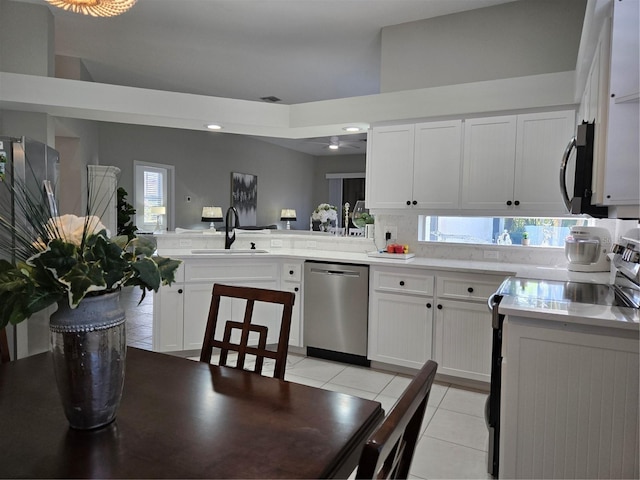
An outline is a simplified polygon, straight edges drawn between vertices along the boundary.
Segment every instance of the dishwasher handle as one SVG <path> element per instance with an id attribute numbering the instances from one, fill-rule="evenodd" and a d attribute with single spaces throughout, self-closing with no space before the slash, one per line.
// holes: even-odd
<path id="1" fill-rule="evenodd" d="M 346 276 L 355 277 L 359 277 L 361 272 L 350 270 L 343 270 L 329 269 L 313 268 L 313 266 L 310 270 L 311 273 L 326 275 Z"/>

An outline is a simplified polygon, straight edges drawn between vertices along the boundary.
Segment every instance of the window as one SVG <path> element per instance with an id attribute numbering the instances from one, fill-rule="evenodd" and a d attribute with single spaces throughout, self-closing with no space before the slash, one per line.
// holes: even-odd
<path id="1" fill-rule="evenodd" d="M 173 179 L 174 167 L 169 165 L 163 165 L 135 161 L 134 166 L 135 173 L 134 204 L 136 211 L 136 225 L 139 230 L 149 232 L 155 231 L 160 224 L 162 230 L 173 229 Z M 152 207 L 165 207 L 165 214 L 160 215 L 152 211 Z"/>
<path id="2" fill-rule="evenodd" d="M 523 245 L 523 239 L 528 237 L 529 245 L 533 246 L 554 247 L 564 247 L 564 240 L 573 225 L 593 225 L 595 220 L 584 218 L 573 219 L 561 218 L 535 218 L 515 217 L 511 218 L 499 217 L 456 217 L 426 216 L 420 215 L 419 220 L 419 240 L 429 242 L 442 242 L 484 244 Z"/>

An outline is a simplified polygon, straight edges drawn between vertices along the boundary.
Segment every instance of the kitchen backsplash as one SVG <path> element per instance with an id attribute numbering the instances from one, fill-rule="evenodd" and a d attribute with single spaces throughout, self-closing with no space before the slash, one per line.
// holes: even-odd
<path id="1" fill-rule="evenodd" d="M 389 225 L 397 228 L 397 243 L 409 245 L 409 250 L 418 256 L 423 257 L 464 260 L 487 261 L 555 266 L 563 266 L 567 264 L 563 248 L 525 247 L 517 245 L 480 245 L 453 243 L 431 243 L 418 241 L 418 215 L 392 215 L 376 214 L 375 219 L 375 242 L 378 248 L 382 249 L 385 245 L 384 233 Z M 620 235 L 633 228 L 638 226 L 638 222 L 609 219 L 596 220 L 596 225 L 607 228 L 613 234 L 614 243 Z"/>

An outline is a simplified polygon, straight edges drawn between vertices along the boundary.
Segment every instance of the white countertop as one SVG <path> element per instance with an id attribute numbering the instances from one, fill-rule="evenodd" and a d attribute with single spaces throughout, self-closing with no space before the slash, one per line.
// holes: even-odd
<path id="1" fill-rule="evenodd" d="M 409 268 L 434 269 L 442 271 L 450 271 L 486 274 L 567 281 L 575 281 L 593 283 L 607 283 L 609 273 L 593 273 L 570 272 L 563 266 L 554 267 L 512 263 L 420 257 L 414 257 L 408 260 L 389 258 L 370 257 L 365 253 L 309 249 L 302 249 L 272 248 L 266 253 L 218 254 L 193 254 L 190 247 L 180 249 L 164 249 L 159 251 L 159 255 L 184 259 L 205 258 L 259 258 L 290 259 L 349 263 L 380 266 L 395 266 Z"/>
<path id="2" fill-rule="evenodd" d="M 178 249 L 164 249 L 158 252 L 162 256 L 184 259 L 205 259 L 259 258 L 280 260 L 288 259 L 360 264 L 374 266 L 389 266 L 413 269 L 415 268 L 464 273 L 485 274 L 554 281 L 608 284 L 609 272 L 587 273 L 568 271 L 565 266 L 540 266 L 527 264 L 418 257 L 406 260 L 402 259 L 370 257 L 365 253 L 309 249 L 272 248 L 266 253 L 243 253 L 227 254 L 223 253 L 203 254 L 192 254 L 192 247 Z M 639 331 L 638 311 L 634 309 L 579 303 L 574 301 L 536 302 L 530 299 L 518 297 L 505 297 L 500 305 L 500 312 L 509 315 L 523 316 L 543 320 L 577 323 Z"/>
<path id="3" fill-rule="evenodd" d="M 633 331 L 640 332 L 640 321 L 638 309 L 598 304 L 614 300 L 614 295 L 610 288 L 598 285 L 581 285 L 577 283 L 567 283 L 556 281 L 520 278 L 515 277 L 504 281 L 499 293 L 503 296 L 499 304 L 499 312 L 507 316 L 507 320 L 514 316 L 538 320 L 560 322 L 567 324 L 585 325 Z"/>

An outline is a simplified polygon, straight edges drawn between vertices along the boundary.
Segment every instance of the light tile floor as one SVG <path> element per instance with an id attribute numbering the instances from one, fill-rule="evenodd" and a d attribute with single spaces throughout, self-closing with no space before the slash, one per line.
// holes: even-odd
<path id="1" fill-rule="evenodd" d="M 469 479 L 488 479 L 492 477 L 486 473 L 488 433 L 484 418 L 484 405 L 487 393 L 436 381 L 432 388 L 419 441 L 417 445 L 409 478 L 420 479 L 450 478 Z M 411 380 L 410 376 L 380 371 L 298 355 L 290 354 L 287 363 L 285 380 L 379 401 L 385 411 L 389 411 Z M 152 346 L 152 312 L 153 294 L 149 292 L 140 306 L 140 289 L 126 288 L 121 297 L 127 316 L 127 335 L 128 345 L 150 350 Z M 266 360 L 263 374 L 273 374 L 273 361 Z"/>

